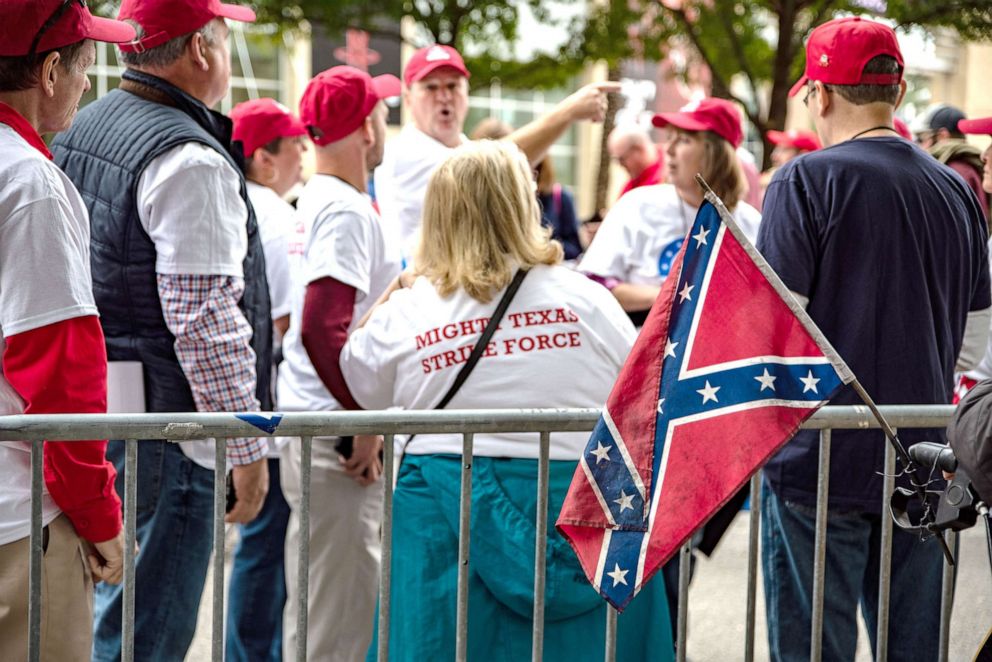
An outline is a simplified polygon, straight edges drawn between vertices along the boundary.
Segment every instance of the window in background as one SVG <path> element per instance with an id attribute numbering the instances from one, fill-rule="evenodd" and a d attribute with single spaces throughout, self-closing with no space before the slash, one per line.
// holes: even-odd
<path id="1" fill-rule="evenodd" d="M 469 135 L 481 120 L 491 117 L 501 119 L 516 128 L 520 127 L 550 111 L 556 104 L 567 96 L 567 89 L 530 91 L 505 89 L 497 83 L 487 88 L 471 90 L 469 100 L 469 110 L 465 125 L 465 132 Z M 550 150 L 552 160 L 557 180 L 564 185 L 574 189 L 576 181 L 577 135 L 574 126 L 569 128 Z"/>
<path id="2" fill-rule="evenodd" d="M 230 50 L 232 54 L 232 76 L 230 92 L 217 109 L 226 114 L 235 104 L 252 98 L 271 97 L 286 103 L 288 99 L 288 85 L 281 75 L 283 61 L 286 56 L 279 37 L 265 30 L 253 26 L 246 31 L 240 23 L 231 22 Z M 103 96 L 118 86 L 124 68 L 115 45 L 96 42 L 96 62 L 89 72 L 92 88 L 82 97 L 81 106 Z"/>

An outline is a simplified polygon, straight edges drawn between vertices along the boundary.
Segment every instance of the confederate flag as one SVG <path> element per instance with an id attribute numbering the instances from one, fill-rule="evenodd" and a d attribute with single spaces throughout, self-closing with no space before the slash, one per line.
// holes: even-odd
<path id="1" fill-rule="evenodd" d="M 777 276 L 740 231 L 720 200 L 710 191 L 611 393 L 577 469 L 556 526 L 575 549 L 589 581 L 619 611 L 683 544 L 747 482 L 753 473 L 791 438 L 803 422 L 831 397 L 837 388 L 855 377 Z"/>

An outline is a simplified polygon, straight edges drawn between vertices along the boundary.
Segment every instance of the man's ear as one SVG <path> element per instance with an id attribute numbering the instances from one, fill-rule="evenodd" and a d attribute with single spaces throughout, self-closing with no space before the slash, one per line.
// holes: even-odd
<path id="1" fill-rule="evenodd" d="M 905 97 L 908 89 L 907 83 L 904 79 L 900 81 L 900 91 L 896 101 L 894 105 L 894 109 L 898 109 Z"/>
<path id="2" fill-rule="evenodd" d="M 375 133 L 373 123 L 373 116 L 375 112 L 374 110 L 370 115 L 366 117 L 363 123 L 363 136 L 367 145 L 371 147 L 375 145 Z"/>
<path id="3" fill-rule="evenodd" d="M 42 87 L 42 91 L 49 97 L 53 97 L 55 92 L 55 88 L 60 72 L 59 64 L 61 60 L 61 54 L 57 51 L 53 51 L 47 55 L 40 65 L 40 74 L 39 78 Z"/>
<path id="4" fill-rule="evenodd" d="M 187 45 L 188 52 L 193 62 L 195 67 L 204 71 L 209 71 L 209 64 L 206 53 L 209 46 L 201 33 L 197 30 L 193 35 Z"/>
<path id="5" fill-rule="evenodd" d="M 819 81 L 815 81 L 812 83 L 816 86 L 817 102 L 819 110 L 819 116 L 823 117 L 827 115 L 829 110 L 834 103 L 832 97 L 828 92 L 825 85 Z"/>

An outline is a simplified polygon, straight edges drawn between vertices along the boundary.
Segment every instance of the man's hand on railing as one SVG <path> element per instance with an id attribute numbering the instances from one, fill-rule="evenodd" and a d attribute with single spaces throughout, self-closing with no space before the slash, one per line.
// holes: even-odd
<path id="1" fill-rule="evenodd" d="M 87 556 L 94 584 L 102 581 L 112 584 L 120 584 L 123 578 L 124 560 L 124 532 L 123 527 L 116 537 L 103 542 L 94 543 L 87 541 Z M 136 543 L 135 548 L 135 556 L 139 551 Z"/>
<path id="2" fill-rule="evenodd" d="M 268 491 L 269 482 L 267 458 L 264 457 L 247 465 L 235 465 L 232 470 L 232 477 L 236 502 L 233 507 L 225 517 L 225 522 L 245 524 L 253 520 L 260 511 Z"/>
<path id="3" fill-rule="evenodd" d="M 375 435 L 356 435 L 353 439 L 353 451 L 349 459 L 339 455 L 339 460 L 343 466 L 346 473 L 360 484 L 366 486 L 375 483 L 381 475 L 383 469 L 381 452 L 383 445 L 383 437 Z"/>

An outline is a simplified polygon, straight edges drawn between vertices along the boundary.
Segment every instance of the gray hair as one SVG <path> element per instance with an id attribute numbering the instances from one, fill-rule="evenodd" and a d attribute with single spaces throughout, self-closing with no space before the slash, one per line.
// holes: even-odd
<path id="1" fill-rule="evenodd" d="M 140 68 L 155 68 L 171 65 L 181 57 L 186 47 L 195 34 L 199 34 L 209 46 L 213 46 L 217 40 L 214 22 L 210 21 L 198 30 L 174 38 L 160 45 L 142 52 L 121 52 L 121 59 L 126 66 Z M 145 36 L 144 28 L 132 20 L 127 20 L 135 29 L 137 33 L 137 40 Z"/>

